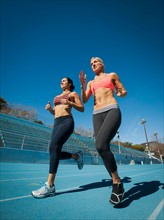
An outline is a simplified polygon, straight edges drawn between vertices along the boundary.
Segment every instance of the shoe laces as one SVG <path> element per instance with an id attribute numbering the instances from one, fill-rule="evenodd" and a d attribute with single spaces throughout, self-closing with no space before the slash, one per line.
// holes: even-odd
<path id="1" fill-rule="evenodd" d="M 47 190 L 47 186 L 42 186 L 44 187 L 41 187 L 38 191 L 41 193 L 45 191 L 46 188 Z"/>
<path id="2" fill-rule="evenodd" d="M 46 181 L 45 185 L 40 188 L 41 191 L 44 191 L 46 188 L 48 191 L 49 187 L 47 182 Z"/>

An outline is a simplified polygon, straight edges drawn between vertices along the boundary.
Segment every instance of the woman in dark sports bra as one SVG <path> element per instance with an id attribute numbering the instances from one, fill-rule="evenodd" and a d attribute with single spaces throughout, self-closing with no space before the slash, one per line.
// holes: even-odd
<path id="1" fill-rule="evenodd" d="M 97 150 L 99 154 L 103 160 L 105 166 L 109 174 L 112 178 L 113 184 L 112 194 L 109 201 L 113 204 L 117 204 L 122 201 L 124 192 L 124 188 L 120 178 L 118 174 L 116 162 L 113 154 L 110 148 L 110 142 L 114 137 L 121 123 L 121 112 L 116 100 L 114 96 L 114 92 L 116 91 L 116 95 L 120 97 L 124 97 L 127 93 L 120 80 L 116 73 L 112 73 L 106 74 L 104 71 L 104 64 L 102 60 L 98 57 L 92 57 L 91 60 L 91 67 L 95 75 L 94 79 L 88 82 L 87 86 L 85 89 L 86 83 L 86 75 L 84 75 L 83 71 L 80 72 L 80 76 L 82 99 L 85 104 L 93 93 L 94 98 L 93 121 L 94 132 L 95 138 L 95 143 Z"/>
<path id="2" fill-rule="evenodd" d="M 74 154 L 72 154 L 68 152 L 62 152 L 62 147 L 65 142 L 66 142 L 73 132 L 74 128 L 74 120 L 71 112 L 72 108 L 72 107 L 81 112 L 85 111 L 84 110 L 84 107 L 80 99 L 79 95 L 75 92 L 73 92 L 74 88 L 73 82 L 70 78 L 66 77 L 61 80 L 61 84 L 60 85 L 63 92 L 59 95 L 54 98 L 54 107 L 53 109 L 49 101 L 45 108 L 48 111 L 55 116 L 53 131 L 49 148 L 50 156 L 50 162 L 48 179 L 44 186 L 37 190 L 33 191 L 32 190 L 32 195 L 36 198 L 43 198 L 48 196 L 55 195 L 55 188 L 54 183 L 59 163 L 59 160 L 64 159 L 74 159 L 77 163 L 78 168 L 81 170 L 83 167 L 83 155 L 82 151 L 80 151 Z"/>

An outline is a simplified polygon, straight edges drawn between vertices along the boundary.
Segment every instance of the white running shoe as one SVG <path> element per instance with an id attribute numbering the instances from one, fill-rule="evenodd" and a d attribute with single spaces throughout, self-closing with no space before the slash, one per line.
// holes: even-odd
<path id="1" fill-rule="evenodd" d="M 33 197 L 38 198 L 44 198 L 50 196 L 54 196 L 55 194 L 55 186 L 50 187 L 48 183 L 47 182 L 44 184 L 46 185 L 37 190 L 32 191 L 32 193 L 31 193 Z"/>
<path id="2" fill-rule="evenodd" d="M 77 161 L 77 165 L 80 171 L 82 169 L 84 165 L 83 158 L 83 153 L 84 152 L 80 151 L 76 153 L 78 154 L 77 155 L 80 157 L 75 161 Z"/>

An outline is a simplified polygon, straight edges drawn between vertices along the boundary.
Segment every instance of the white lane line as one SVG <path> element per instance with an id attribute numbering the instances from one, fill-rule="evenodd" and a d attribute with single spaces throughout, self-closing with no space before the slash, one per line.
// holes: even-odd
<path id="1" fill-rule="evenodd" d="M 27 180 L 40 179 L 45 179 L 45 177 L 38 177 L 36 178 L 28 178 L 16 179 L 12 179 L 0 180 L 0 182 L 4 182 L 13 181 L 22 181 Z"/>
<path id="2" fill-rule="evenodd" d="M 149 172 L 141 173 L 139 174 L 133 175 L 130 177 L 134 177 L 143 175 L 153 173 L 159 171 L 163 171 L 163 169 L 158 169 L 160 170 L 156 170 Z"/>
<path id="3" fill-rule="evenodd" d="M 105 171 L 101 172 L 94 173 L 92 172 L 93 173 L 81 174 L 74 175 L 60 176 L 56 177 L 59 178 L 63 178 L 74 177 L 78 176 L 76 177 L 81 176 L 88 176 L 89 174 L 89 176 L 93 175 L 97 175 L 102 174 L 107 172 Z M 36 178 L 28 178 L 14 179 L 8 179 L 0 180 L 0 182 L 14 181 L 25 180 L 40 179 L 45 179 L 45 177 L 38 177 Z"/>
<path id="4" fill-rule="evenodd" d="M 0 200 L 0 203 L 3 202 L 11 201 L 21 199 L 32 197 L 32 195 L 28 195 L 24 196 L 16 197 L 5 199 Z M 68 192 L 66 191 L 77 190 L 81 188 L 78 186 L 74 186 L 76 187 L 67 188 L 59 190 L 56 191 L 56 194 L 61 193 Z"/>
<path id="5" fill-rule="evenodd" d="M 104 171 L 93 173 L 94 172 L 85 174 L 69 175 L 63 176 L 58 176 L 58 178 L 65 178 L 82 176 L 95 175 L 100 174 L 107 173 L 106 170 Z M 28 178 L 12 179 L 6 179 L 0 180 L 0 182 L 15 181 L 22 181 L 26 180 L 41 179 L 45 179 L 45 177 L 38 177 L 34 178 Z M 149 172 L 142 173 L 130 176 L 130 177 L 134 177 L 143 175 L 152 173 L 163 170 L 164 169 L 160 169 L 158 170 L 157 170 Z"/>
<path id="6" fill-rule="evenodd" d="M 28 195 L 24 196 L 16 197 L 5 199 L 0 200 L 0 202 L 4 202 L 9 201 L 21 199 L 31 197 L 33 195 Z"/>
<path id="7" fill-rule="evenodd" d="M 30 170 L 18 171 L 14 171 L 14 174 L 13 171 L 6 171 L 2 169 L 1 170 L 1 175 L 9 175 L 22 174 L 26 174 L 24 173 L 28 174 L 31 173 L 29 174 L 41 173 L 45 172 L 46 174 L 48 171 L 48 169 L 42 170 Z M 74 170 L 66 169 L 68 170 L 59 170 L 60 173 L 70 172 L 74 172 Z M 127 168 L 126 172 L 140 171 L 140 170 L 142 171 L 143 169 L 137 169 L 139 170 L 134 169 L 130 169 L 128 170 Z M 124 172 L 126 171 L 122 169 L 122 170 L 120 169 L 120 172 Z M 102 171 L 104 171 L 104 167 L 103 165 Z M 94 169 L 92 172 L 96 172 Z M 97 166 L 96 164 L 95 166 Z M 87 173 L 87 170 L 86 171 Z"/>
<path id="8" fill-rule="evenodd" d="M 1 169 L 1 175 L 8 175 L 23 174 L 28 174 L 29 176 L 29 174 L 44 173 L 44 171 L 47 175 L 48 169 L 46 170 L 42 170 L 36 171 L 38 170 L 34 171 L 29 170 L 21 171 L 13 171 L 15 172 L 12 171 L 8 172 L 10 171 L 6 172 L 5 171 Z M 60 173 L 70 172 L 74 172 L 74 170 L 59 170 Z"/>
<path id="9" fill-rule="evenodd" d="M 159 214 L 162 209 L 163 207 L 164 209 L 164 198 L 158 205 L 148 219 L 149 220 L 156 220 Z"/>
<path id="10" fill-rule="evenodd" d="M 56 191 L 56 195 L 58 193 L 63 193 L 68 191 L 77 190 L 81 188 L 78 186 L 74 186 L 76 187 L 72 187 L 59 190 Z"/>

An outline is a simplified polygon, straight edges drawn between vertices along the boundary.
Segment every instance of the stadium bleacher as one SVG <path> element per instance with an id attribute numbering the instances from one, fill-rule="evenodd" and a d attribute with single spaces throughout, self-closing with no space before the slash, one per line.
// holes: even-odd
<path id="1" fill-rule="evenodd" d="M 0 134 L 1 138 L 0 145 L 0 149 L 5 149 L 9 148 L 36 152 L 43 152 L 48 154 L 49 145 L 52 131 L 52 128 L 45 125 L 41 125 L 30 121 L 4 114 L 0 113 Z M 66 143 L 65 143 L 63 147 L 63 151 L 74 152 L 81 150 L 84 152 L 85 163 L 97 164 L 101 164 L 103 163 L 96 150 L 95 147 L 93 138 L 81 136 L 75 133 L 73 133 Z M 126 148 L 122 146 L 118 146 L 111 143 L 111 149 L 115 156 L 117 163 L 122 164 L 130 164 L 131 161 L 135 161 L 136 164 L 149 163 L 153 162 L 154 163 L 159 163 L 159 161 L 151 158 L 144 152 L 134 150 L 130 148 Z M 3 160 L 6 158 L 0 158 Z"/>

